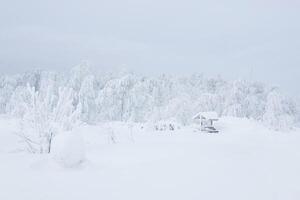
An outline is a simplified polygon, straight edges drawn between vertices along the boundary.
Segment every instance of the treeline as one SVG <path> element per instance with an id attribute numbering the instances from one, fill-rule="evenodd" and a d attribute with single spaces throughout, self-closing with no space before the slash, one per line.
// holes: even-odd
<path id="1" fill-rule="evenodd" d="M 95 123 L 100 121 L 149 122 L 164 120 L 171 120 L 184 125 L 192 124 L 192 116 L 201 111 L 215 111 L 221 116 L 231 116 L 255 119 L 275 129 L 288 129 L 296 125 L 299 121 L 299 106 L 297 102 L 281 94 L 278 88 L 266 86 L 262 83 L 250 82 L 244 80 L 226 81 L 219 77 L 207 78 L 200 74 L 178 77 L 167 75 L 162 75 L 158 77 L 150 77 L 137 75 L 129 72 L 103 73 L 95 74 L 85 63 L 73 68 L 69 74 L 64 74 L 39 70 L 22 74 L 9 76 L 5 75 L 0 76 L 0 112 L 23 118 L 30 109 L 34 109 L 35 98 L 48 105 L 47 109 L 56 109 L 57 114 L 64 106 L 77 111 L 80 121 L 88 123 Z M 62 101 L 63 91 L 67 92 L 68 100 L 71 105 L 57 106 L 58 100 Z"/>

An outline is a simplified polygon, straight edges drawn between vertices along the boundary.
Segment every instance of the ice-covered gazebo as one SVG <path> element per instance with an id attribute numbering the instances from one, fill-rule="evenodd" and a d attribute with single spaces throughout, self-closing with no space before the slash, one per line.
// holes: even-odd
<path id="1" fill-rule="evenodd" d="M 218 121 L 218 114 L 215 112 L 198 112 L 193 118 L 194 121 L 201 126 L 201 131 L 212 133 L 217 133 L 219 132 L 213 125 L 214 122 Z"/>

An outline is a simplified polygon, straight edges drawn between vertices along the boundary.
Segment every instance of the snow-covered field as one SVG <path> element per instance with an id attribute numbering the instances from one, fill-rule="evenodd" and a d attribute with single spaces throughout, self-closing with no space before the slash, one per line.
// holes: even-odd
<path id="1" fill-rule="evenodd" d="M 140 124 L 129 125 L 122 123 L 99 124 L 92 126 L 82 126 L 74 130 L 83 136 L 86 150 L 86 161 L 80 166 L 73 168 L 65 168 L 55 162 L 51 155 L 30 154 L 18 151 L 21 145 L 14 133 L 18 127 L 16 121 L 2 116 L 0 120 L 0 200 L 63 200 L 102 199 L 106 200 L 126 199 L 135 200 L 156 199 L 189 200 L 194 199 L 217 200 L 221 199 L 236 200 L 300 200 L 300 131 L 296 130 L 284 133 L 271 131 L 256 122 L 245 119 L 231 118 L 223 118 L 218 122 L 219 134 L 211 134 L 196 132 L 191 126 L 172 132 L 151 131 L 148 127 Z"/>

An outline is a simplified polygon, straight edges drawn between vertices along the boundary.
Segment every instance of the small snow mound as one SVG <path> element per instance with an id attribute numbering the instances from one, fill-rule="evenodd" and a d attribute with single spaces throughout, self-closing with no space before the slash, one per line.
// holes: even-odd
<path id="1" fill-rule="evenodd" d="M 52 146 L 51 153 L 53 156 L 54 160 L 66 167 L 75 167 L 81 164 L 85 159 L 85 148 L 84 141 L 81 135 L 77 133 L 71 132 L 66 132 L 56 136 L 53 140 L 53 142 Z"/>

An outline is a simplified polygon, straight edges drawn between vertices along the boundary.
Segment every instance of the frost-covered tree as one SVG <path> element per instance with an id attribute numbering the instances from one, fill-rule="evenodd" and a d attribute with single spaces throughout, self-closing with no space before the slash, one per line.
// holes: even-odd
<path id="1" fill-rule="evenodd" d="M 81 65 L 76 66 L 71 69 L 71 72 L 69 80 L 69 85 L 74 91 L 79 92 L 81 88 L 81 86 L 83 82 L 86 78 L 88 76 L 92 75 L 90 67 L 88 63 L 88 62 L 85 61 L 80 64 Z"/>
<path id="2" fill-rule="evenodd" d="M 275 88 L 268 94 L 267 99 L 266 106 L 266 110 L 263 116 L 263 120 L 265 124 L 277 130 L 280 130 L 289 129 L 294 126 L 293 125 L 295 121 L 296 108 L 293 102 L 289 100 L 281 94 L 280 93 L 277 88 Z"/>
<path id="3" fill-rule="evenodd" d="M 264 116 L 265 111 L 267 95 L 267 90 L 265 86 L 263 84 L 259 83 L 253 83 L 248 86 L 248 92 L 244 100 L 244 111 L 245 117 L 250 118 L 252 118 L 261 121 L 262 119 L 263 114 Z"/>
<path id="4" fill-rule="evenodd" d="M 2 113 L 2 114 L 7 112 L 6 107 L 7 109 L 7 105 L 11 97 L 11 96 L 16 88 L 18 84 L 17 77 L 15 76 L 0 76 L 0 113 Z"/>
<path id="5" fill-rule="evenodd" d="M 247 96 L 248 90 L 247 84 L 243 81 L 239 80 L 232 83 L 232 88 L 229 92 L 229 95 L 227 99 L 226 100 L 226 104 L 225 109 L 223 114 L 236 117 L 245 117 L 244 106 L 244 101 Z"/>
<path id="6" fill-rule="evenodd" d="M 135 122 L 146 122 L 150 119 L 150 115 L 153 111 L 153 104 L 154 100 L 153 97 L 150 92 L 149 81 L 148 79 L 142 78 L 141 80 L 136 82 L 136 83 L 130 91 L 129 99 L 130 105 L 130 116 L 129 120 Z"/>
<path id="7" fill-rule="evenodd" d="M 164 120 L 169 119 L 173 120 L 174 121 L 183 125 L 187 125 L 191 123 L 193 115 L 194 115 L 193 110 L 193 105 L 189 102 L 191 102 L 190 97 L 187 95 L 183 94 L 182 96 L 175 98 L 171 99 L 168 104 L 162 112 L 166 114 L 163 117 Z"/>
<path id="8" fill-rule="evenodd" d="M 296 120 L 296 124 L 299 128 L 300 126 L 300 98 L 299 98 L 297 99 L 296 100 L 296 108 L 297 106 L 296 111 L 297 109 L 296 114 L 297 112 L 296 116 L 297 114 Z"/>
<path id="9" fill-rule="evenodd" d="M 88 76 L 86 76 L 84 80 L 82 82 L 80 90 L 78 95 L 79 101 L 80 106 L 81 104 L 81 113 L 80 113 L 82 121 L 89 123 L 91 123 L 95 121 L 97 112 L 96 103 L 95 98 L 96 100 L 96 93 L 94 89 L 94 76 L 90 75 Z"/>
<path id="10" fill-rule="evenodd" d="M 22 108 L 22 112 L 20 127 L 21 125 L 18 135 L 26 145 L 27 151 L 34 153 L 50 153 L 51 149 L 52 140 L 54 136 L 63 131 L 71 130 L 78 121 L 78 116 L 79 112 L 74 108 L 73 103 L 73 96 L 74 94 L 72 89 L 64 88 L 59 88 L 57 96 L 53 95 L 50 87 L 45 89 L 46 92 L 43 94 L 36 90 L 35 88 L 28 85 L 21 94 L 23 95 L 21 98 L 19 103 L 23 104 Z"/>

